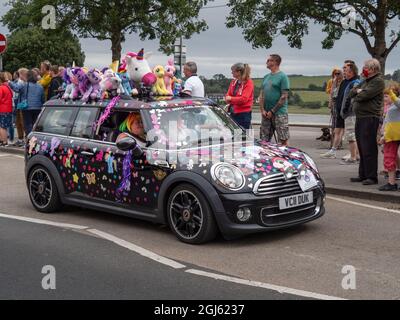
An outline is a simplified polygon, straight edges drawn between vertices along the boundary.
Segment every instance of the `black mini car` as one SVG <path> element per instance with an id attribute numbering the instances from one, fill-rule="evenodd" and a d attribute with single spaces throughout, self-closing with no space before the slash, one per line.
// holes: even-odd
<path id="1" fill-rule="evenodd" d="M 197 98 L 163 98 L 159 100 L 127 98 L 112 102 L 104 101 L 87 104 L 77 101 L 52 100 L 46 103 L 28 139 L 26 150 L 26 178 L 31 202 L 38 211 L 46 213 L 57 211 L 62 204 L 74 205 L 128 216 L 168 225 L 181 241 L 194 244 L 202 243 L 212 240 L 219 231 L 228 240 L 240 235 L 288 227 L 311 221 L 323 215 L 325 194 L 323 182 L 312 159 L 300 150 L 254 140 L 231 119 L 224 110 L 210 100 Z"/>

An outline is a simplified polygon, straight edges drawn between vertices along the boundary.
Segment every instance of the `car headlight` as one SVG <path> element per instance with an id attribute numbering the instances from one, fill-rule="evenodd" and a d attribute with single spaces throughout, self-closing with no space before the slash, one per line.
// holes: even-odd
<path id="1" fill-rule="evenodd" d="M 303 153 L 304 156 L 308 164 L 317 172 L 318 172 L 318 169 L 316 164 L 312 158 L 305 153 Z"/>
<path id="2" fill-rule="evenodd" d="M 239 190 L 243 187 L 245 183 L 245 179 L 244 175 L 241 170 L 234 166 L 226 163 L 217 163 L 212 166 L 211 171 L 211 175 L 214 181 L 215 181 L 224 187 L 231 190 L 235 191 Z"/>

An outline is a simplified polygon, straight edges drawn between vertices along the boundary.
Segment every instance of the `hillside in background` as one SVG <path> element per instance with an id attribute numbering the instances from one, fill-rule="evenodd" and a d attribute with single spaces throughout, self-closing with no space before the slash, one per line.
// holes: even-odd
<path id="1" fill-rule="evenodd" d="M 294 113 L 325 114 L 329 114 L 329 109 L 327 108 L 328 100 L 328 96 L 325 92 L 326 84 L 330 77 L 331 76 L 313 76 L 289 75 L 289 78 L 291 90 L 289 100 L 289 112 Z M 207 95 L 208 95 L 215 100 L 221 101 L 227 90 L 231 80 L 221 75 L 216 75 L 211 79 L 203 79 Z M 253 79 L 255 87 L 255 100 L 259 94 L 262 81 L 261 78 Z M 258 112 L 258 106 L 253 109 Z"/>

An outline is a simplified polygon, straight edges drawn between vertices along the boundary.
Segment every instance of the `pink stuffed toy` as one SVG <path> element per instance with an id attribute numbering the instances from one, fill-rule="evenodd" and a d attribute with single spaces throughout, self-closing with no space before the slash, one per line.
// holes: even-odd
<path id="1" fill-rule="evenodd" d="M 169 59 L 167 64 L 164 69 L 165 72 L 164 77 L 164 81 L 166 89 L 169 93 L 171 95 L 173 95 L 173 87 L 175 79 L 174 75 L 176 70 L 175 66 L 174 65 L 174 61 L 173 59 Z"/>

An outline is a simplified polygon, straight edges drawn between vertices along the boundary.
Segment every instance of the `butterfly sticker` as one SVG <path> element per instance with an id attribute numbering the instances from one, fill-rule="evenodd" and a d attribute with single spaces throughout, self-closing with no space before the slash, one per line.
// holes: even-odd
<path id="1" fill-rule="evenodd" d="M 95 173 L 90 173 L 92 174 L 86 174 L 86 178 L 88 182 L 89 186 L 91 184 L 95 184 L 96 182 L 96 178 Z"/>

